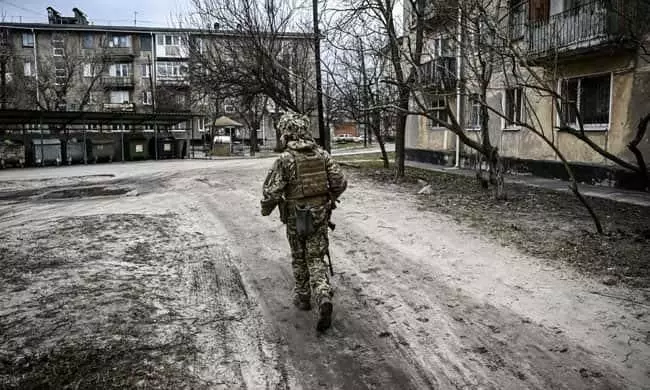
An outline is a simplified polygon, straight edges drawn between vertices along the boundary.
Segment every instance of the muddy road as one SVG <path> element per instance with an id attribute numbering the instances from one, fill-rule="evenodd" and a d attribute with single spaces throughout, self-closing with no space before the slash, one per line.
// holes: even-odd
<path id="1" fill-rule="evenodd" d="M 330 236 L 335 286 L 333 327 L 322 336 L 315 333 L 315 312 L 300 312 L 291 305 L 292 277 L 289 250 L 276 210 L 269 219 L 259 214 L 260 187 L 272 159 L 241 160 L 150 162 L 47 169 L 0 171 L 0 388 L 106 388 L 233 389 L 650 389 L 650 306 L 647 291 L 605 285 L 496 244 L 446 216 L 420 206 L 418 197 L 391 184 L 376 184 L 348 171 L 350 185 L 332 219 L 338 226 Z"/>

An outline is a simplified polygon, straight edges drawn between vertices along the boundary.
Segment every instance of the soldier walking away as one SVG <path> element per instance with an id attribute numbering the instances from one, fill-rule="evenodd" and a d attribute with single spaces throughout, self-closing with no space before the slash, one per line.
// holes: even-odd
<path id="1" fill-rule="evenodd" d="M 325 255 L 329 253 L 328 226 L 331 211 L 340 195 L 346 190 L 347 182 L 339 166 L 326 151 L 317 145 L 312 138 L 309 119 L 305 116 L 290 113 L 282 116 L 277 125 L 281 133 L 281 141 L 284 151 L 275 162 L 264 183 L 261 210 L 263 216 L 269 216 L 277 205 L 282 222 L 286 224 L 286 233 L 291 248 L 292 262 L 295 283 L 293 303 L 301 310 L 311 310 L 311 298 L 313 297 L 319 308 L 319 317 L 316 328 L 320 333 L 330 327 L 332 315 L 332 291 L 325 261 Z"/>

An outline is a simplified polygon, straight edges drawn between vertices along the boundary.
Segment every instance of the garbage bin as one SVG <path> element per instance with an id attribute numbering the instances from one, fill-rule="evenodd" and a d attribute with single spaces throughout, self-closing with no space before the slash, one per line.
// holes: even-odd
<path id="1" fill-rule="evenodd" d="M 40 165 L 53 164 L 60 165 L 62 160 L 61 145 L 61 140 L 54 138 L 47 139 L 33 139 L 32 142 L 34 161 L 35 165 Z"/>
<path id="2" fill-rule="evenodd" d="M 89 139 L 87 140 L 89 159 L 92 163 L 96 163 L 100 161 L 105 161 L 112 162 L 115 152 L 114 143 L 112 139 Z"/>
<path id="3" fill-rule="evenodd" d="M 72 164 L 73 162 L 77 163 L 84 162 L 85 148 L 85 144 L 82 142 L 80 142 L 75 138 L 66 141 L 66 158 L 68 165 Z"/>
<path id="4" fill-rule="evenodd" d="M 8 163 L 9 165 L 24 167 L 25 161 L 25 150 L 24 145 L 22 141 L 5 140 L 0 143 L 0 167 L 4 169 Z"/>
<path id="5" fill-rule="evenodd" d="M 149 146 L 146 138 L 132 138 L 128 140 L 128 160 L 144 160 L 149 158 Z"/>
<path id="6" fill-rule="evenodd" d="M 174 137 L 169 136 L 157 138 L 157 147 L 158 153 L 157 155 L 158 159 L 168 159 L 175 158 L 176 156 L 177 145 Z M 150 150 L 155 150 L 154 147 L 155 138 L 150 139 Z"/>
<path id="7" fill-rule="evenodd" d="M 176 157 L 182 159 L 186 158 L 187 156 L 187 144 L 188 142 L 184 139 L 176 139 Z"/>

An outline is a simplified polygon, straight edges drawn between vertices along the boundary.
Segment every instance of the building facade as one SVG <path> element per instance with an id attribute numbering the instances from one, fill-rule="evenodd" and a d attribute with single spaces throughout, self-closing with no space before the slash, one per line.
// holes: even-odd
<path id="1" fill-rule="evenodd" d="M 190 75 L 192 59 L 190 44 L 209 35 L 212 40 L 242 39 L 231 32 L 205 30 L 91 25 L 81 11 L 75 8 L 74 17 L 63 17 L 55 10 L 48 7 L 48 23 L 0 23 L 0 49 L 2 110 L 79 113 L 112 113 L 114 116 L 68 115 L 71 120 L 47 123 L 47 119 L 38 124 L 26 117 L 24 123 L 8 122 L 0 124 L 3 138 L 23 139 L 28 144 L 32 138 L 55 137 L 66 138 L 99 134 L 115 138 L 115 133 L 120 133 L 120 137 L 173 138 L 177 141 L 177 157 L 181 157 L 181 150 L 187 151 L 191 139 L 196 144 L 209 140 L 212 129 L 211 123 L 220 115 L 238 116 L 237 98 L 215 99 L 197 92 L 198 88 L 192 85 Z M 309 39 L 309 35 L 291 34 L 290 40 L 304 41 Z M 269 127 L 269 118 L 263 118 L 263 126 Z M 260 129 L 262 138 L 270 129 Z M 250 134 L 250 130 L 245 129 L 244 134 Z M 122 150 L 129 147 L 121 144 Z"/>
<path id="2" fill-rule="evenodd" d="M 635 137 L 639 120 L 650 113 L 650 58 L 646 55 L 649 43 L 647 32 L 650 11 L 642 1 L 604 0 L 575 1 L 565 0 L 512 0 L 503 9 L 493 9 L 494 24 L 486 34 L 501 40 L 490 49 L 502 52 L 491 58 L 501 62 L 501 66 L 495 66 L 483 101 L 479 100 L 474 57 L 482 50 L 481 41 L 465 29 L 463 40 L 478 42 L 476 49 L 466 43 L 463 57 L 464 69 L 458 69 L 458 24 L 455 17 L 445 18 L 443 23 L 432 23 L 426 31 L 426 53 L 419 74 L 423 92 L 417 96 L 426 103 L 426 111 L 444 121 L 448 119 L 447 106 L 456 115 L 461 109 L 465 133 L 478 142 L 481 138 L 481 104 L 489 107 L 488 126 L 491 143 L 498 148 L 501 156 L 520 165 L 540 166 L 540 162 L 553 166 L 559 161 L 557 153 L 545 141 L 544 136 L 573 164 L 584 167 L 613 166 L 613 162 L 589 146 L 588 141 L 615 157 L 635 164 L 636 160 L 628 145 Z M 456 135 L 424 116 L 412 115 L 407 122 L 406 147 L 409 158 L 453 164 L 456 148 Z M 650 158 L 650 134 L 646 134 L 638 146 L 647 163 Z M 568 126 L 584 132 L 587 142 L 565 131 L 560 131 L 561 126 Z M 516 78 L 509 71 L 515 65 L 520 73 Z M 460 78 L 464 87 L 461 93 L 455 89 Z M 471 155 L 472 151 L 464 147 L 461 155 Z M 521 124 L 533 126 L 534 131 Z"/>

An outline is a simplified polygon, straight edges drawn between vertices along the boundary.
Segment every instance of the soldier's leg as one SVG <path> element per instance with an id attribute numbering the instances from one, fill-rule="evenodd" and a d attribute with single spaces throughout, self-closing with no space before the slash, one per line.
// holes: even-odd
<path id="1" fill-rule="evenodd" d="M 327 266 L 324 259 L 327 248 L 327 233 L 327 225 L 320 227 L 306 241 L 306 257 L 310 275 L 311 289 L 319 308 L 319 318 L 317 326 L 317 330 L 322 331 L 330 327 L 331 322 L 332 308 L 331 298 L 332 296 L 332 289 L 330 283 Z"/>
<path id="2" fill-rule="evenodd" d="M 297 234 L 296 234 L 287 230 L 287 237 L 291 248 L 292 258 L 292 266 L 295 282 L 293 303 L 302 310 L 310 310 L 311 308 L 310 302 L 311 298 L 310 283 L 310 277 L 309 270 L 305 255 L 304 242 L 298 238 Z"/>

